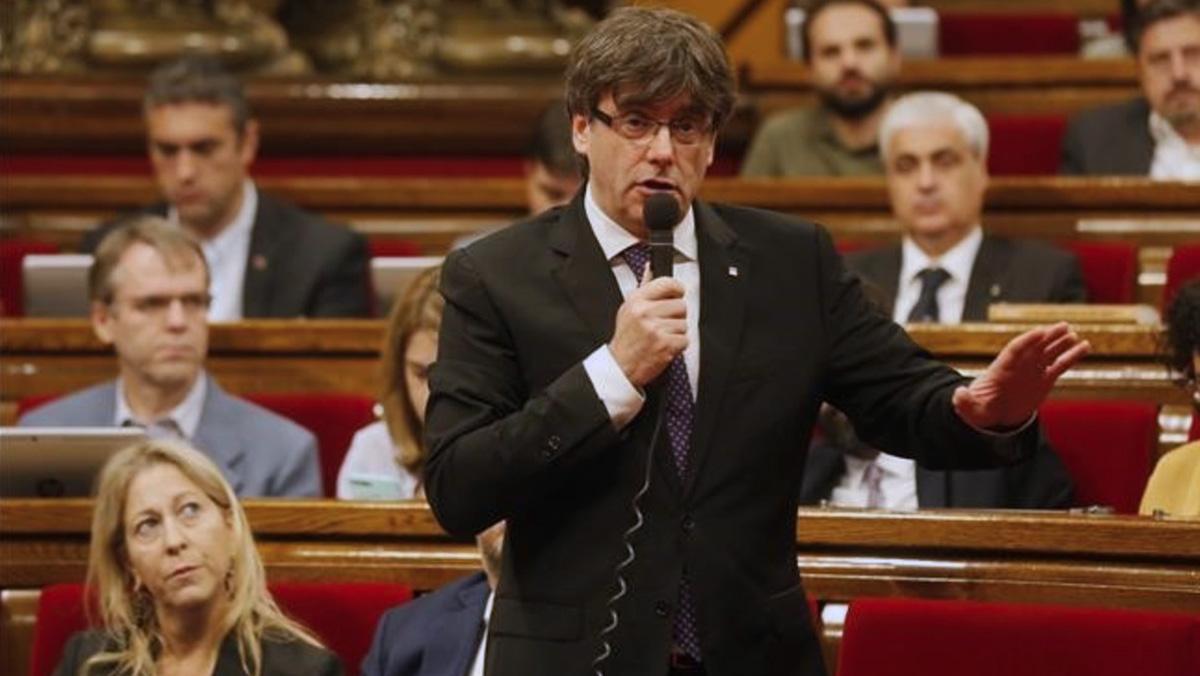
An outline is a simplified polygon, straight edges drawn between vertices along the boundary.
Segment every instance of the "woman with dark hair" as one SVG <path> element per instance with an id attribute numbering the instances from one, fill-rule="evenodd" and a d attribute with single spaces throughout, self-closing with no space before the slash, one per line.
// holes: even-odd
<path id="1" fill-rule="evenodd" d="M 1200 439 L 1165 454 L 1159 461 L 1148 483 L 1139 511 L 1143 514 L 1161 512 L 1174 516 L 1200 517 Z M 1200 278 L 1181 286 L 1167 313 L 1165 339 L 1168 365 L 1175 371 L 1184 375 L 1185 385 L 1192 397 L 1196 415 L 1200 415 L 1200 388 L 1197 381 L 1197 374 L 1200 369 Z"/>

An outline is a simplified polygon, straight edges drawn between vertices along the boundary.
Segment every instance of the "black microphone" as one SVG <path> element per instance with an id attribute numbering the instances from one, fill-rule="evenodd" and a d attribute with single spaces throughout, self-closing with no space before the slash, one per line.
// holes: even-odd
<path id="1" fill-rule="evenodd" d="M 672 276 L 674 254 L 673 229 L 681 219 L 680 206 L 674 197 L 666 193 L 654 193 L 645 200 L 643 210 L 643 220 L 649 232 L 649 244 L 651 252 L 651 271 L 654 278 Z"/>

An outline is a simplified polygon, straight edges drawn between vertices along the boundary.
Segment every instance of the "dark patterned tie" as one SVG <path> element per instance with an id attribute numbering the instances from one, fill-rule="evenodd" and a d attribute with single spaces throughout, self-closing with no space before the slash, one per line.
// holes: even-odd
<path id="1" fill-rule="evenodd" d="M 922 286 L 919 297 L 909 313 L 907 321 L 911 323 L 928 322 L 939 322 L 939 308 L 937 298 L 937 292 L 941 285 L 950 278 L 950 274 L 942 268 L 927 268 L 918 273 Z"/>
<path id="2" fill-rule="evenodd" d="M 691 433 L 693 428 L 695 406 L 682 352 L 672 360 L 666 371 L 666 425 L 674 462 L 681 481 L 686 477 Z M 681 581 L 677 612 L 675 616 L 673 638 L 677 647 L 694 659 L 699 660 L 700 656 L 695 598 L 691 590 L 689 578 L 685 571 Z M 621 255 L 640 283 L 650 258 L 650 247 L 640 242 L 624 250 Z"/>

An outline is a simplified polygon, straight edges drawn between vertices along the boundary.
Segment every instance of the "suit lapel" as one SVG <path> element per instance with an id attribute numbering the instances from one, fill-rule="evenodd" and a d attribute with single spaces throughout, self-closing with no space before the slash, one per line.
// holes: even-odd
<path id="1" fill-rule="evenodd" d="M 550 247 L 563 257 L 562 264 L 550 272 L 562 287 L 577 312 L 600 341 L 607 342 L 612 336 L 616 312 L 622 301 L 620 289 L 587 220 L 583 199 L 584 191 L 580 191 L 574 200 L 562 211 L 558 222 L 549 235 Z"/>
<path id="2" fill-rule="evenodd" d="M 203 452 L 216 463 L 239 496 L 243 488 L 243 483 L 238 469 L 244 458 L 245 451 L 242 447 L 240 439 L 231 426 L 232 413 L 228 411 L 231 398 L 222 390 L 213 378 L 205 374 L 208 379 L 202 413 L 193 442 L 194 446 Z"/>
<path id="3" fill-rule="evenodd" d="M 243 317 L 266 316 L 270 301 L 270 283 L 276 250 L 280 242 L 281 236 L 279 220 L 273 216 L 274 204 L 261 190 L 258 194 L 258 204 L 251 233 L 251 239 L 243 285 Z"/>
<path id="4" fill-rule="evenodd" d="M 731 368 L 737 354 L 743 327 L 746 289 L 754 273 L 745 252 L 737 247 L 737 234 L 715 211 L 702 202 L 696 200 L 694 204 L 700 269 L 701 308 L 699 325 L 700 339 L 700 368 L 696 411 L 690 451 L 690 470 L 686 478 L 685 493 L 690 493 L 710 451 L 710 443 L 716 427 Z"/>
<path id="5" fill-rule="evenodd" d="M 483 607 L 486 603 L 488 588 L 486 584 L 474 584 L 459 591 L 456 605 L 437 618 L 429 634 L 432 638 L 426 648 L 419 676 L 459 676 L 466 674 L 481 639 Z"/>
<path id="6" fill-rule="evenodd" d="M 1010 257 L 1010 252 L 1000 246 L 998 242 L 992 238 L 985 236 L 982 241 L 973 266 L 964 302 L 962 321 L 986 321 L 988 306 L 992 303 L 1000 301 L 1005 295 L 1004 280 Z"/>

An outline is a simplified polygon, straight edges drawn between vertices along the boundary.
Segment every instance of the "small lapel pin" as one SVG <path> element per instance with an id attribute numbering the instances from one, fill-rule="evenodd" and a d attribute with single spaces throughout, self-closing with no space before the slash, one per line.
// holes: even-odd
<path id="1" fill-rule="evenodd" d="M 739 274 L 738 268 L 735 266 L 730 266 L 728 269 L 729 276 L 733 277 L 737 277 Z"/>
<path id="2" fill-rule="evenodd" d="M 993 284 L 990 288 L 990 293 L 991 297 L 995 298 L 1001 296 L 1001 288 L 999 284 Z"/>
<path id="3" fill-rule="evenodd" d="M 268 262 L 266 257 L 260 254 L 255 254 L 251 260 L 251 264 L 254 269 L 260 271 L 266 270 L 268 266 Z"/>

